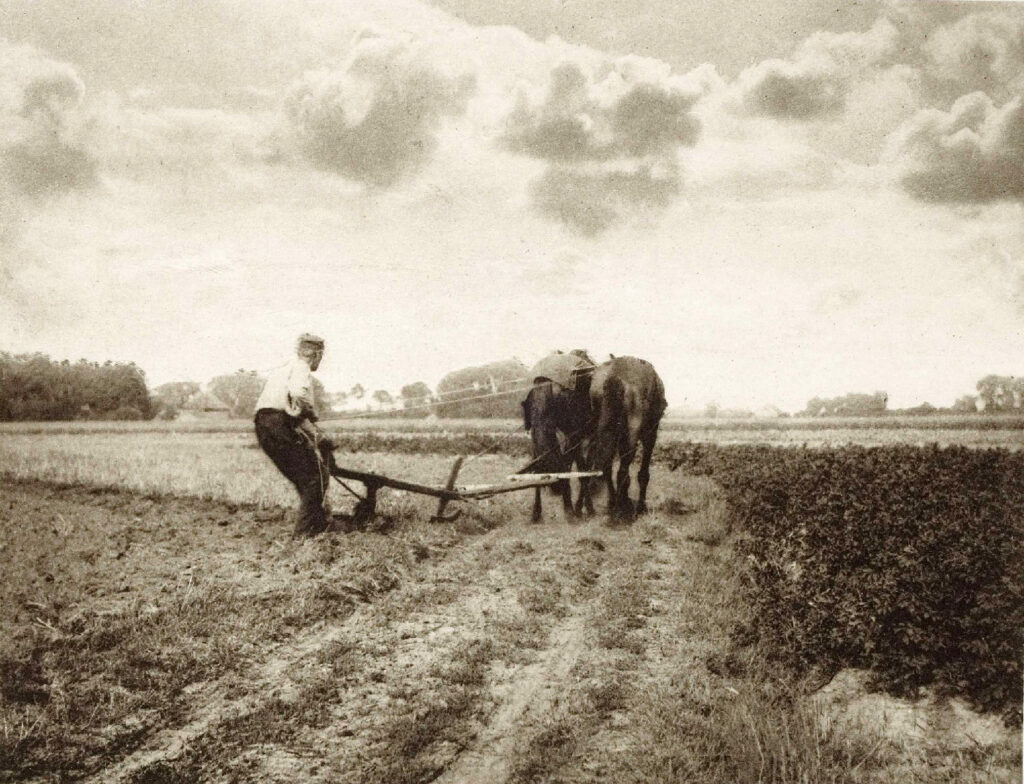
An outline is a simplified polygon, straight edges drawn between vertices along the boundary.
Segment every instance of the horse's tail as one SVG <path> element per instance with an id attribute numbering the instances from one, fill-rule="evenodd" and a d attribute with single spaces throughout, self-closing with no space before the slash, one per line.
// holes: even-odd
<path id="1" fill-rule="evenodd" d="M 665 394 L 665 388 L 660 378 L 657 378 L 656 395 L 656 399 L 652 408 L 653 421 L 656 424 L 660 423 L 668 406 L 667 400 Z"/>
<path id="2" fill-rule="evenodd" d="M 614 375 L 609 375 L 604 381 L 599 391 L 591 397 L 597 409 L 594 413 L 597 419 L 590 463 L 596 469 L 602 470 L 609 466 L 614 458 L 620 435 L 621 428 L 625 427 L 627 421 L 625 400 L 626 396 L 625 384 L 622 379 Z"/>

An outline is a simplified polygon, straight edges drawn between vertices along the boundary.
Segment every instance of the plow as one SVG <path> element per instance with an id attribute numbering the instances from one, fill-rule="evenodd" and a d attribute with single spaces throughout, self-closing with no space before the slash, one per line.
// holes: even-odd
<path id="1" fill-rule="evenodd" d="M 421 484 L 381 474 L 356 470 L 333 464 L 330 469 L 331 476 L 360 499 L 353 512 L 353 524 L 362 525 L 369 521 L 376 512 L 378 490 L 384 487 L 436 498 L 438 502 L 437 510 L 431 518 L 431 522 L 454 522 L 461 515 L 461 509 L 446 514 L 448 504 L 454 502 L 465 502 L 485 499 L 501 494 L 551 485 L 563 480 L 588 478 L 600 476 L 600 471 L 545 473 L 529 473 L 532 462 L 516 473 L 506 477 L 504 481 L 489 484 L 457 485 L 458 475 L 465 457 L 460 456 L 455 460 L 445 485 Z M 360 496 L 347 485 L 344 480 L 357 481 L 365 486 L 365 495 Z"/>

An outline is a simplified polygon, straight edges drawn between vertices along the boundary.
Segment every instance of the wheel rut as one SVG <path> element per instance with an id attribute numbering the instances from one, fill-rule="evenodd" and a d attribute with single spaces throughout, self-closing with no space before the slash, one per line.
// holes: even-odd
<path id="1" fill-rule="evenodd" d="M 558 698 L 559 687 L 567 681 L 573 666 L 578 660 L 584 648 L 585 618 L 583 614 L 574 614 L 561 623 L 552 633 L 549 647 L 536 661 L 521 668 L 510 681 L 495 689 L 496 696 L 503 696 L 501 705 L 487 726 L 478 736 L 474 747 L 462 753 L 454 764 L 436 780 L 440 784 L 492 784 L 506 780 L 508 773 L 508 761 L 521 730 L 538 720 Z"/>
<path id="2" fill-rule="evenodd" d="M 275 655 L 264 663 L 245 696 L 230 699 L 219 693 L 218 684 L 202 684 L 192 696 L 194 701 L 203 705 L 185 725 L 160 731 L 141 749 L 86 780 L 97 784 L 111 784 L 128 780 L 134 775 L 155 764 L 176 759 L 194 742 L 203 737 L 219 724 L 242 717 L 255 711 L 271 696 L 285 696 L 298 685 L 287 676 L 289 669 L 345 637 L 347 622 L 325 629 L 319 628 L 307 631 L 297 640 L 279 649 Z"/>
<path id="3" fill-rule="evenodd" d="M 589 648 L 593 645 L 592 622 L 598 597 L 613 566 L 605 557 L 610 554 L 613 561 L 620 557 L 615 544 L 605 544 L 605 540 L 618 538 L 617 533 L 588 526 L 584 528 L 548 529 L 542 546 L 548 551 L 562 549 L 568 545 L 582 551 L 597 550 L 602 554 L 596 569 L 577 576 L 577 591 L 564 617 L 551 629 L 546 646 L 530 663 L 518 666 L 491 685 L 491 697 L 498 704 L 470 747 L 461 752 L 435 781 L 439 784 L 497 784 L 508 780 L 512 773 L 518 748 L 541 728 L 569 690 L 574 678 L 574 670 L 586 658 Z"/>

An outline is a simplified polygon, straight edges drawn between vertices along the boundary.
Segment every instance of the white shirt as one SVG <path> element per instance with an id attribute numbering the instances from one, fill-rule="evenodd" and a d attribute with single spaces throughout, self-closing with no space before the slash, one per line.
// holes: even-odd
<path id="1" fill-rule="evenodd" d="M 294 417 L 300 417 L 314 411 L 313 398 L 313 376 L 308 364 L 302 357 L 296 357 L 288 362 L 272 370 L 269 374 L 265 385 L 256 404 L 256 410 L 267 408 L 281 410 Z"/>

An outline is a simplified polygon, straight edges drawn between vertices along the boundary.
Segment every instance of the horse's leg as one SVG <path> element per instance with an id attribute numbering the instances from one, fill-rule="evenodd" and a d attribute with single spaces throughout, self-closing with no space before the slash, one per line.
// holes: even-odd
<path id="1" fill-rule="evenodd" d="M 586 516 L 591 516 L 595 514 L 595 508 L 593 502 L 593 494 L 591 480 L 588 477 L 581 482 L 581 498 L 584 508 Z M 588 467 L 583 470 L 589 470 L 589 465 Z"/>
<path id="2" fill-rule="evenodd" d="M 541 491 L 541 487 L 535 487 L 535 495 L 532 513 L 532 522 L 539 522 L 542 516 Z"/>
<path id="3" fill-rule="evenodd" d="M 645 432 L 642 438 L 643 452 L 640 468 L 638 474 L 639 496 L 637 507 L 637 514 L 645 514 L 648 510 L 646 502 L 646 498 L 650 475 L 650 466 L 657 434 L 657 429 L 656 427 Z"/>
<path id="4" fill-rule="evenodd" d="M 575 508 L 575 512 L 577 516 L 582 516 L 585 512 L 588 516 L 594 514 L 594 508 L 591 496 L 590 482 L 588 478 L 581 478 L 578 497 Z M 589 461 L 587 457 L 587 451 L 582 445 L 578 445 L 575 450 L 575 458 L 577 467 L 580 472 L 585 472 L 589 470 Z"/>
<path id="5" fill-rule="evenodd" d="M 629 497 L 630 477 L 630 469 L 638 442 L 631 432 L 627 431 L 622 434 L 619 446 L 620 461 L 617 476 L 617 493 L 616 504 L 618 515 L 625 519 L 632 519 L 634 512 L 632 503 Z"/>
<path id="6" fill-rule="evenodd" d="M 559 488 L 562 496 L 563 504 L 563 508 L 566 516 L 573 517 L 577 515 L 573 507 L 571 492 L 571 486 L 569 481 L 564 479 L 559 481 L 556 486 Z"/>
<path id="7" fill-rule="evenodd" d="M 608 497 L 608 513 L 610 517 L 614 517 L 616 510 L 616 491 L 612 475 L 612 469 L 614 462 L 614 455 L 603 469 L 603 477 L 605 481 Z"/>

